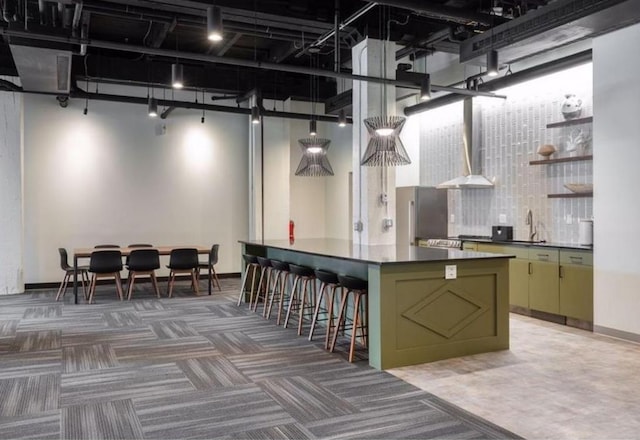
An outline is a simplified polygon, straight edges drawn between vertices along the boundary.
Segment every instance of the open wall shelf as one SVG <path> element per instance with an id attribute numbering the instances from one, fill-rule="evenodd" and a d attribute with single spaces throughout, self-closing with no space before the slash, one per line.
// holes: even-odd
<path id="1" fill-rule="evenodd" d="M 546 128 L 550 128 L 563 127 L 582 124 L 585 123 L 589 123 L 593 121 L 593 117 L 585 117 L 583 118 L 579 118 L 566 120 L 560 122 L 550 123 L 546 125 Z"/>
<path id="2" fill-rule="evenodd" d="M 578 198 L 593 197 L 593 192 L 584 193 L 569 193 L 549 194 L 546 196 L 549 198 Z"/>
<path id="3" fill-rule="evenodd" d="M 594 159 L 592 155 L 582 155 L 584 156 L 567 157 L 563 157 L 552 159 L 547 159 L 530 161 L 528 165 L 544 165 L 557 163 L 568 162 L 581 161 L 590 160 Z"/>

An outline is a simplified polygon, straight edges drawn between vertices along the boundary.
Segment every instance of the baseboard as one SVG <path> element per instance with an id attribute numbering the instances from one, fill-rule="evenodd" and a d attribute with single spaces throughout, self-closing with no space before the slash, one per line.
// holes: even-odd
<path id="1" fill-rule="evenodd" d="M 593 332 L 607 336 L 632 342 L 636 343 L 640 343 L 640 334 L 633 333 L 606 327 L 602 326 L 594 325 L 593 328 Z"/>
<path id="2" fill-rule="evenodd" d="M 60 285 L 60 281 L 56 282 L 32 283 L 25 284 L 25 291 L 29 290 L 44 289 L 57 289 Z M 235 278 L 240 278 L 241 274 L 239 273 L 232 273 L 218 274 L 218 279 Z M 103 285 L 112 284 L 114 280 L 104 279 L 99 279 L 97 283 L 99 285 Z M 136 278 L 136 284 L 150 282 L 150 278 L 146 277 Z M 190 277 L 187 275 L 178 275 L 175 280 L 182 281 L 189 281 Z M 156 279 L 160 282 L 168 282 L 168 276 L 160 276 Z M 203 272 L 200 278 L 200 282 L 206 282 L 206 274 Z M 68 288 L 73 288 L 72 283 L 71 282 Z M 126 281 L 126 277 L 124 277 L 122 282 Z"/>

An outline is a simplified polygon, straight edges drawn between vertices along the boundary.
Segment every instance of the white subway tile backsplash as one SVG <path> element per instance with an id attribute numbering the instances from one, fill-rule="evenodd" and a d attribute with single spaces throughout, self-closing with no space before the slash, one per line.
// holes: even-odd
<path id="1" fill-rule="evenodd" d="M 455 223 L 449 225 L 449 234 L 453 236 L 461 234 L 490 235 L 492 225 L 498 225 L 499 214 L 506 214 L 508 223 L 514 226 L 515 239 L 528 239 L 528 228 L 525 224 L 527 209 L 532 210 L 538 233 L 537 238 L 555 242 L 578 243 L 578 219 L 593 217 L 592 198 L 548 198 L 546 194 L 570 192 L 564 187 L 564 183 L 592 183 L 593 166 L 591 161 L 571 162 L 531 166 L 528 161 L 542 159 L 537 153 L 538 146 L 548 143 L 553 144 L 557 150 L 553 157 L 569 157 L 568 142 L 580 135 L 588 141 L 585 149 L 577 154 L 591 154 L 592 124 L 588 123 L 566 127 L 546 128 L 546 124 L 563 121 L 560 109 L 566 93 L 572 93 L 584 100 L 582 116 L 592 116 L 591 64 L 497 92 L 508 96 L 507 100 L 480 98 L 474 98 L 474 106 L 480 109 L 481 145 L 475 145 L 477 162 L 472 165 L 489 178 L 496 178 L 495 189 L 449 190 L 449 210 L 455 217 Z M 463 167 L 462 128 L 462 103 L 457 103 L 421 114 L 420 145 L 420 185 L 433 186 L 462 174 Z M 567 224 L 567 216 L 571 217 L 571 224 Z"/>

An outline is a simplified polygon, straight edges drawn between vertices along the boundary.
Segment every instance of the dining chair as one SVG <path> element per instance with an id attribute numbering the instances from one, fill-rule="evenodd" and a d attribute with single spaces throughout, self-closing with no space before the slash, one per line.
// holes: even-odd
<path id="1" fill-rule="evenodd" d="M 127 268 L 129 272 L 127 280 L 127 299 L 130 300 L 132 295 L 135 278 L 138 276 L 148 275 L 150 278 L 158 298 L 160 298 L 160 294 L 155 273 L 155 270 L 160 268 L 160 261 L 158 249 L 139 248 L 131 251 L 130 255 L 128 257 Z"/>
<path id="2" fill-rule="evenodd" d="M 166 267 L 170 269 L 170 272 L 168 284 L 168 297 L 172 297 L 172 292 L 175 281 L 176 274 L 190 274 L 192 282 L 192 287 L 195 291 L 196 295 L 199 295 L 199 290 L 196 275 L 196 270 L 199 264 L 198 257 L 198 251 L 194 248 L 178 248 L 172 250 L 170 253 L 170 259 L 169 263 Z"/>
<path id="3" fill-rule="evenodd" d="M 59 287 L 55 300 L 58 301 L 60 297 L 64 297 L 69 281 L 74 274 L 74 268 L 68 264 L 68 254 L 65 248 L 58 248 L 60 259 L 60 267 L 66 273 Z M 81 277 L 84 295 L 86 301 L 87 295 L 87 287 L 89 284 L 88 266 L 84 265 L 85 266 L 78 266 L 77 270 Z"/>
<path id="4" fill-rule="evenodd" d="M 196 269 L 196 277 L 199 282 L 200 278 L 200 271 L 203 270 L 208 271 L 211 266 L 211 283 L 215 286 L 221 291 L 220 283 L 214 266 L 218 263 L 218 258 L 219 244 L 214 244 L 211 248 L 209 255 L 209 260 L 206 262 L 199 262 L 198 266 Z"/>
<path id="5" fill-rule="evenodd" d="M 117 292 L 121 301 L 123 296 L 120 272 L 122 269 L 122 253 L 118 250 L 99 250 L 91 253 L 89 267 L 89 271 L 92 275 L 89 296 L 89 303 L 92 304 L 98 279 L 100 278 L 113 277 L 115 280 Z"/>

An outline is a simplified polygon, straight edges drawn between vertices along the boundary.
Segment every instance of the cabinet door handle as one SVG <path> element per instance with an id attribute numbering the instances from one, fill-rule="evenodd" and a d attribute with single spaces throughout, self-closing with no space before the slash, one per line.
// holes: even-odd
<path id="1" fill-rule="evenodd" d="M 561 264 L 559 267 L 559 278 L 563 278 L 564 276 L 564 272 L 563 267 Z"/>
<path id="2" fill-rule="evenodd" d="M 569 255 L 569 259 L 573 262 L 580 263 L 582 263 L 582 257 L 570 256 Z"/>
<path id="3" fill-rule="evenodd" d="M 528 264 L 528 274 L 532 274 L 533 273 L 532 270 L 532 264 L 530 261 Z"/>

